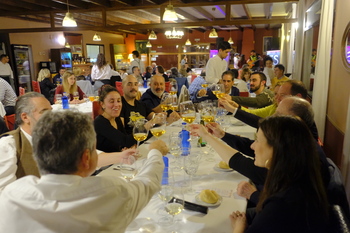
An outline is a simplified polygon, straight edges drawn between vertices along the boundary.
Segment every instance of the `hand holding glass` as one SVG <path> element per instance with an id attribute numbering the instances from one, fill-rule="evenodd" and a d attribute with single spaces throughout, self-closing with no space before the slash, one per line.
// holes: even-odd
<path id="1" fill-rule="evenodd" d="M 166 123 L 166 115 L 165 115 L 161 113 L 156 113 L 158 114 L 155 114 L 152 120 L 153 121 L 153 125 L 151 129 L 150 130 L 153 136 L 157 137 L 158 138 L 164 134 L 165 134 L 166 130 L 165 131 Z"/>
<path id="2" fill-rule="evenodd" d="M 136 156 L 139 156 L 139 150 L 138 152 L 139 143 L 147 138 L 148 132 L 148 131 L 145 127 L 146 120 L 144 119 L 138 119 L 135 123 L 133 129 L 133 136 L 136 141 L 137 141 L 137 144 L 136 151 L 137 149 Z"/>

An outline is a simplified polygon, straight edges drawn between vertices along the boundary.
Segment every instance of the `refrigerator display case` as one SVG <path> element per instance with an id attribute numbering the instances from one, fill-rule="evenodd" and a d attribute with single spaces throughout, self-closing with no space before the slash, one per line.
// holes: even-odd
<path id="1" fill-rule="evenodd" d="M 62 67 L 72 70 L 72 56 L 71 49 L 67 48 L 62 48 L 60 49 L 51 49 L 50 52 L 51 57 L 51 61 L 56 63 L 56 69 L 58 69 L 58 70 Z"/>
<path id="2" fill-rule="evenodd" d="M 32 86 L 31 84 L 34 77 L 34 66 L 32 53 L 32 49 L 30 45 L 11 45 L 15 61 L 14 63 L 15 67 L 13 68 L 14 78 L 18 81 L 14 83 L 17 84 L 18 82 L 18 86 L 24 88 L 26 92 L 32 91 Z M 18 89 L 17 85 L 16 84 L 16 89 Z"/>

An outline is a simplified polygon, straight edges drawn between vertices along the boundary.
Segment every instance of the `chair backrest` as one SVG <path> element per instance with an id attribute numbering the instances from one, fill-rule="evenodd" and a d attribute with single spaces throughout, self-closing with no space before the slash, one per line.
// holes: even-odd
<path id="1" fill-rule="evenodd" d="M 14 130 L 15 128 L 15 114 L 10 114 L 12 115 L 5 115 L 4 118 L 6 125 L 9 130 Z"/>
<path id="2" fill-rule="evenodd" d="M 249 97 L 249 92 L 241 92 L 240 91 L 239 96 L 244 97 Z"/>
<path id="3" fill-rule="evenodd" d="M 170 92 L 170 82 L 168 81 L 169 82 L 165 82 L 165 90 L 166 92 Z"/>
<path id="4" fill-rule="evenodd" d="M 187 88 L 184 84 L 181 88 L 180 94 L 178 99 L 178 103 L 179 103 L 190 100 L 190 96 Z"/>
<path id="5" fill-rule="evenodd" d="M 41 93 L 40 85 L 38 81 L 32 81 L 33 91 L 36 92 Z"/>
<path id="6" fill-rule="evenodd" d="M 123 93 L 122 82 L 117 82 L 119 81 L 115 82 L 115 86 L 118 91 L 122 97 L 123 95 Z"/>
<path id="7" fill-rule="evenodd" d="M 332 232 L 337 233 L 350 233 L 350 225 L 349 221 L 345 215 L 342 209 L 339 205 L 331 205 L 330 215 L 330 219 L 331 227 Z"/>
<path id="8" fill-rule="evenodd" d="M 77 84 L 84 93 L 84 94 L 88 96 L 89 95 L 93 95 L 94 93 L 93 88 L 90 81 L 86 80 L 79 80 L 76 82 Z"/>
<path id="9" fill-rule="evenodd" d="M 93 112 L 92 116 L 94 120 L 97 116 L 102 114 L 103 112 L 100 104 L 99 101 L 93 101 L 92 104 L 93 110 L 92 114 Z"/>
<path id="10" fill-rule="evenodd" d="M 25 89 L 23 87 L 19 87 L 19 96 L 21 96 L 25 94 Z"/>
<path id="11" fill-rule="evenodd" d="M 330 176 L 330 180 L 327 187 L 327 193 L 329 201 L 330 204 L 335 205 L 339 205 L 342 209 L 347 219 L 350 219 L 350 211 L 349 204 L 347 200 L 346 192 L 343 183 L 342 179 L 343 181 L 342 175 L 339 169 L 330 158 L 327 158 L 329 172 Z"/>
<path id="12" fill-rule="evenodd" d="M 191 77 L 191 84 L 197 76 L 196 74 L 192 74 Z"/>

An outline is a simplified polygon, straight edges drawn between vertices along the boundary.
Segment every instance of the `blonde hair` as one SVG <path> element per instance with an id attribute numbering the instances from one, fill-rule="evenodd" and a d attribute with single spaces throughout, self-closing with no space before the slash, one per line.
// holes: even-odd
<path id="1" fill-rule="evenodd" d="M 77 77 L 81 75 L 82 71 L 80 67 L 74 67 L 73 70 L 74 75 Z"/>
<path id="2" fill-rule="evenodd" d="M 41 82 L 42 81 L 46 78 L 50 78 L 50 71 L 47 69 L 41 69 L 38 74 L 38 76 L 37 81 Z"/>
<path id="3" fill-rule="evenodd" d="M 68 80 L 69 76 L 70 77 L 75 75 L 71 72 L 68 72 L 68 71 L 63 74 L 62 79 L 63 92 L 65 92 L 69 94 L 75 94 L 73 93 L 78 91 L 77 85 L 75 80 L 75 83 L 71 86 L 69 85 Z"/>

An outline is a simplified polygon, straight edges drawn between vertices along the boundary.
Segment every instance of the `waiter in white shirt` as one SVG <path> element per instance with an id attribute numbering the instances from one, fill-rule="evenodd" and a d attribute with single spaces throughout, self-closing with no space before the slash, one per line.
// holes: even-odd
<path id="1" fill-rule="evenodd" d="M 1 77 L 7 81 L 12 87 L 13 89 L 14 87 L 14 79 L 13 72 L 9 64 L 8 65 L 9 59 L 8 55 L 4 54 L 3 54 L 1 55 L 0 56 L 0 77 Z"/>
<path id="2" fill-rule="evenodd" d="M 221 78 L 223 72 L 227 71 L 228 64 L 226 60 L 224 60 L 229 54 L 231 50 L 231 46 L 227 41 L 223 41 L 219 43 L 218 48 L 218 54 L 215 56 L 209 59 L 206 66 L 206 81 L 209 83 L 217 83 Z"/>
<path id="3" fill-rule="evenodd" d="M 143 62 L 141 61 L 139 52 L 136 50 L 132 52 L 133 59 L 134 59 L 130 64 L 128 72 L 129 74 L 133 74 L 132 68 L 136 66 L 139 67 L 141 75 L 145 72 L 145 68 Z"/>

